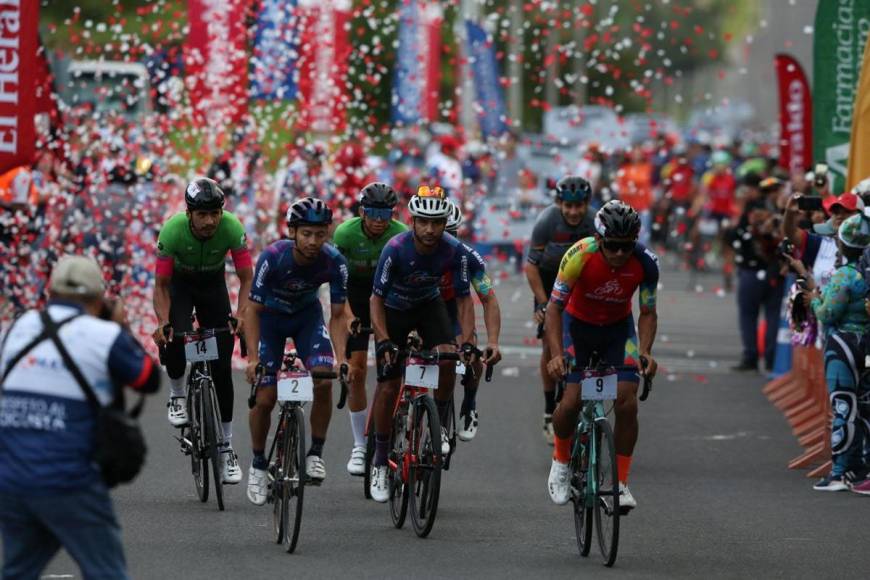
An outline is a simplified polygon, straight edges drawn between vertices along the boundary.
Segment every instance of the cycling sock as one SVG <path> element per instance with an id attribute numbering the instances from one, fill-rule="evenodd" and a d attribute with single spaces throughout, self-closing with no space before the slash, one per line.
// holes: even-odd
<path id="1" fill-rule="evenodd" d="M 560 438 L 557 434 L 554 438 L 554 449 L 553 458 L 560 463 L 566 464 L 570 462 L 571 448 L 571 438 Z"/>
<path id="2" fill-rule="evenodd" d="M 184 376 L 177 378 L 170 378 L 170 397 L 186 397 L 186 384 L 185 386 Z"/>
<path id="3" fill-rule="evenodd" d="M 469 412 L 476 409 L 476 403 L 477 387 L 467 387 L 464 388 L 464 398 L 462 403 L 460 415 L 468 416 Z"/>
<path id="4" fill-rule="evenodd" d="M 451 404 L 451 400 L 443 401 L 436 399 L 435 402 L 438 410 L 439 418 L 442 427 L 446 427 L 449 410 Z"/>
<path id="5" fill-rule="evenodd" d="M 232 425 L 232 421 L 228 421 L 226 422 L 222 422 L 222 427 L 224 442 L 224 447 L 231 447 L 232 438 L 233 432 Z"/>
<path id="6" fill-rule="evenodd" d="M 252 467 L 256 469 L 266 470 L 268 467 L 268 462 L 264 454 L 264 450 L 253 450 L 253 454 Z"/>
<path id="7" fill-rule="evenodd" d="M 618 453 L 616 457 L 617 461 L 617 466 L 618 478 L 619 482 L 626 484 L 629 474 L 632 460 L 632 456 L 620 455 Z"/>
<path id="8" fill-rule="evenodd" d="M 555 394 L 556 396 L 555 390 L 551 391 L 544 391 L 545 405 L 545 414 L 552 415 L 556 407 Z"/>
<path id="9" fill-rule="evenodd" d="M 375 438 L 375 451 L 372 463 L 374 466 L 379 467 L 386 466 L 389 452 L 389 434 L 376 433 Z"/>
<path id="10" fill-rule="evenodd" d="M 309 450 L 307 456 L 315 456 L 320 457 L 322 456 L 323 448 L 325 442 L 325 438 L 323 438 L 312 436 L 311 441 L 311 445 Z"/>
<path id="11" fill-rule="evenodd" d="M 366 447 L 365 435 L 365 431 L 367 416 L 366 410 L 355 412 L 349 412 L 354 444 L 355 447 Z"/>

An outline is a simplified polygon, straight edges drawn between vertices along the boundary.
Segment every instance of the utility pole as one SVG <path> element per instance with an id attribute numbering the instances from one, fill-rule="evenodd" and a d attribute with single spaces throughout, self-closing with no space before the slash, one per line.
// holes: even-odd
<path id="1" fill-rule="evenodd" d="M 509 114 L 516 128 L 521 129 L 523 112 L 523 73 L 524 31 L 524 17 L 523 0 L 510 0 L 510 32 L 508 72 L 509 85 L 508 102 Z"/>

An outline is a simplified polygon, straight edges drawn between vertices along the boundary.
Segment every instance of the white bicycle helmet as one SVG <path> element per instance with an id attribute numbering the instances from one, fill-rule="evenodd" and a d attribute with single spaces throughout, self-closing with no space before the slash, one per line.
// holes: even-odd
<path id="1" fill-rule="evenodd" d="M 446 229 L 449 232 L 454 233 L 458 231 L 464 220 L 461 209 L 457 203 L 449 200 L 448 201 L 451 207 L 450 214 L 447 220 Z"/>
<path id="2" fill-rule="evenodd" d="M 411 199 L 408 206 L 409 213 L 414 217 L 432 219 L 448 219 L 451 214 L 451 204 L 444 198 L 432 196 L 430 197 L 421 197 L 415 194 Z"/>

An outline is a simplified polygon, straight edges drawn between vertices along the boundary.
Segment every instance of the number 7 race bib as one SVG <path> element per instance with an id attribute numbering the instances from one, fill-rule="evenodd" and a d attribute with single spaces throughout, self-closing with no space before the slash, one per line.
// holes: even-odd
<path id="1" fill-rule="evenodd" d="M 290 371 L 288 372 L 283 372 L 278 375 L 277 388 L 277 399 L 280 401 L 295 401 L 300 402 L 313 401 L 313 381 L 308 371 Z"/>
<path id="2" fill-rule="evenodd" d="M 600 372 L 598 371 L 587 371 L 583 373 L 581 384 L 581 398 L 584 400 L 613 400 L 617 398 L 617 374 L 614 370 Z"/>
<path id="3" fill-rule="evenodd" d="M 437 364 L 434 365 L 420 364 L 422 361 L 411 359 L 405 369 L 405 385 L 435 390 L 438 388 L 439 368 Z"/>

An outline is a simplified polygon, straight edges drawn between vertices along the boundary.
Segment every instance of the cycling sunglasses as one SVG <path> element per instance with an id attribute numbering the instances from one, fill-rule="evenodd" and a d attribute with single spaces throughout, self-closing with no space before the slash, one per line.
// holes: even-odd
<path id="1" fill-rule="evenodd" d="M 375 220 L 388 221 L 392 219 L 393 215 L 393 208 L 365 207 L 363 207 L 364 214 L 367 218 Z"/>
<path id="2" fill-rule="evenodd" d="M 611 240 L 603 239 L 602 242 L 603 248 L 611 252 L 618 253 L 616 252 L 628 253 L 634 250 L 636 246 L 636 242 L 632 240 L 626 241 Z"/>

